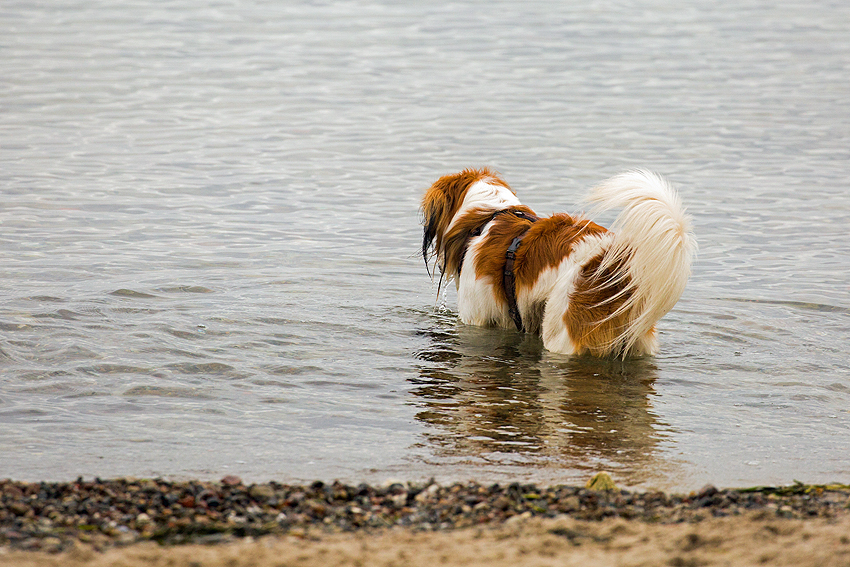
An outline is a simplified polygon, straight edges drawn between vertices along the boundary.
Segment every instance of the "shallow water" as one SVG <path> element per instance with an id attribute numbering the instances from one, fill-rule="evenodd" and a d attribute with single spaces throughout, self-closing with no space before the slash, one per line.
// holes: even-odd
<path id="1" fill-rule="evenodd" d="M 844 3 L 742 2 L 683 7 L 678 3 L 463 2 L 432 6 L 386 2 L 236 3 L 187 1 L 166 6 L 153 2 L 10 2 L 0 10 L 0 369 L 0 477 L 64 480 L 78 476 L 218 477 L 237 473 L 247 480 L 521 479 L 542 482 L 582 482 L 593 470 L 608 469 L 620 484 L 674 489 L 780 483 L 850 481 L 850 286 L 850 169 L 849 7 Z M 679 305 L 660 323 L 662 350 L 656 358 L 619 362 L 574 359 L 547 353 L 536 337 L 458 324 L 453 293 L 439 298 L 417 253 L 421 238 L 417 208 L 420 192 L 442 174 L 481 164 L 496 167 L 536 212 L 575 211 L 586 187 L 625 168 L 650 167 L 673 180 L 693 216 L 701 251 L 691 281 Z"/>

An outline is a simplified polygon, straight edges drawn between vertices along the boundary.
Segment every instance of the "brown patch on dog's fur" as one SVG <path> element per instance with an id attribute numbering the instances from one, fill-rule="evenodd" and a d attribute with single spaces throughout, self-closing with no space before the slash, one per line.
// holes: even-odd
<path id="1" fill-rule="evenodd" d="M 517 255 L 517 287 L 532 288 L 540 274 L 547 269 L 557 267 L 571 252 L 575 245 L 586 237 L 599 235 L 605 233 L 606 229 L 588 220 L 579 220 L 566 214 L 555 214 L 537 222 L 523 240 Z"/>
<path id="2" fill-rule="evenodd" d="M 629 310 L 622 312 L 617 312 L 631 295 L 630 278 L 625 272 L 625 260 L 617 262 L 600 271 L 603 253 L 593 258 L 583 266 L 575 284 L 575 289 L 570 297 L 569 307 L 563 319 L 578 354 L 586 351 L 595 356 L 603 356 L 611 352 L 611 345 L 616 350 L 625 346 L 615 344 L 629 324 L 633 311 Z M 654 326 L 649 333 L 655 334 Z"/>

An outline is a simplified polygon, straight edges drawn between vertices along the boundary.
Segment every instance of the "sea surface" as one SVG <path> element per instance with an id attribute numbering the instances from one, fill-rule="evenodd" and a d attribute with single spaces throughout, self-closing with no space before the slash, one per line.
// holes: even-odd
<path id="1" fill-rule="evenodd" d="M 850 482 L 850 3 L 842 1 L 496 1 L 440 2 L 382 1 L 5 0 L 0 15 L 0 478 L 47 480 L 120 476 L 217 479 L 232 473 L 246 480 L 380 482 L 391 480 L 582 483 L 594 472 L 607 469 L 621 486 L 681 490 L 803 482 Z M 439 295 L 419 254 L 421 235 L 418 201 L 425 189 L 442 174 L 484 165 L 496 168 L 537 213 L 578 212 L 588 187 L 625 169 L 647 167 L 670 178 L 692 215 L 701 251 L 682 301 L 659 324 L 662 351 L 654 358 L 605 362 L 548 353 L 537 337 L 459 324 L 454 290 Z"/>

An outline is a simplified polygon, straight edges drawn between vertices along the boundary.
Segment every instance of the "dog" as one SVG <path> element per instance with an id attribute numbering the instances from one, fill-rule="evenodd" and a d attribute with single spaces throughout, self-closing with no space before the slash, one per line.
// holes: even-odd
<path id="1" fill-rule="evenodd" d="M 619 174 L 591 190 L 588 201 L 595 204 L 593 214 L 613 208 L 623 209 L 609 230 L 581 216 L 558 213 L 543 218 L 522 203 L 505 180 L 488 167 L 442 176 L 424 194 L 421 205 L 424 229 L 422 252 L 429 274 L 429 255 L 434 255 L 441 274 L 438 292 L 444 277 L 455 280 L 459 318 L 465 324 L 495 326 L 540 334 L 546 350 L 567 354 L 589 354 L 600 358 L 654 355 L 658 349 L 655 324 L 677 303 L 685 288 L 697 247 L 690 220 L 674 188 L 660 175 L 641 169 Z"/>

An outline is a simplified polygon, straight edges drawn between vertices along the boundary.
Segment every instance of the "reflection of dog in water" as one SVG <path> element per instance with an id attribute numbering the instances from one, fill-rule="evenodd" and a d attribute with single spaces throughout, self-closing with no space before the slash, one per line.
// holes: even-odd
<path id="1" fill-rule="evenodd" d="M 655 354 L 657 347 L 655 324 L 679 299 L 687 281 L 696 246 L 687 217 L 673 188 L 662 177 L 639 169 L 610 179 L 592 191 L 589 200 L 598 204 L 598 209 L 623 208 L 611 232 L 588 220 L 558 213 L 543 219 L 522 204 L 505 181 L 489 169 L 469 170 L 442 177 L 429 188 L 422 200 L 424 219 L 423 255 L 427 264 L 432 245 L 441 274 L 455 281 L 458 292 L 458 312 L 463 323 L 515 328 L 541 334 L 544 346 L 551 351 L 569 354 L 589 353 L 595 356 Z"/>
<path id="2" fill-rule="evenodd" d="M 538 338 L 494 329 L 466 326 L 454 327 L 448 319 L 425 333 L 430 344 L 416 354 L 421 361 L 419 376 L 412 391 L 420 408 L 416 418 L 434 427 L 426 434 L 430 444 L 439 455 L 450 459 L 483 460 L 490 463 L 555 466 L 560 479 L 572 469 L 577 478 L 583 478 L 589 471 L 609 469 L 628 484 L 635 485 L 659 476 L 657 449 L 667 427 L 654 413 L 651 402 L 657 370 L 652 358 L 622 360 L 563 356 L 546 352 Z"/>

